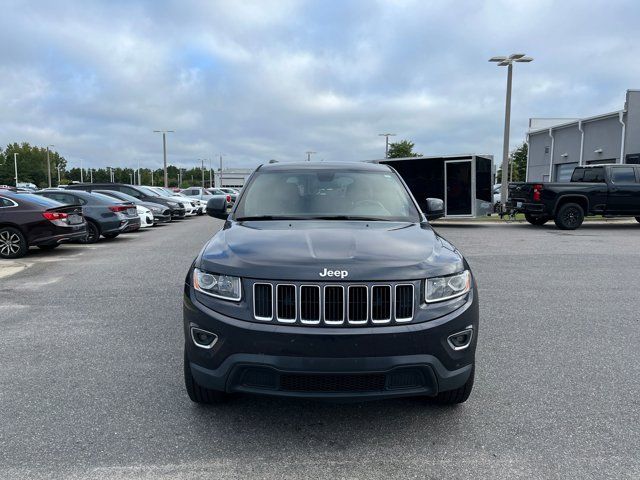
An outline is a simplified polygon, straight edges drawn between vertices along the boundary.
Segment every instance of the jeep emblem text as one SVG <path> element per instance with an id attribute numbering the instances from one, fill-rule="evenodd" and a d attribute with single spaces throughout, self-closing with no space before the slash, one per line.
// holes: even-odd
<path id="1" fill-rule="evenodd" d="M 337 277 L 344 278 L 348 276 L 348 271 L 344 270 L 329 270 L 325 267 L 324 270 L 318 274 L 322 277 Z"/>

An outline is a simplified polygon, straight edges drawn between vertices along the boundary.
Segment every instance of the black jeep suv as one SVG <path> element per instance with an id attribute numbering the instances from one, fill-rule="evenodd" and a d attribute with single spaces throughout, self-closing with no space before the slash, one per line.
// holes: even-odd
<path id="1" fill-rule="evenodd" d="M 455 247 L 434 232 L 427 220 L 442 216 L 442 200 L 427 199 L 428 211 L 423 214 L 398 174 L 390 166 L 364 163 L 288 164 L 262 165 L 252 174 L 229 216 L 223 197 L 208 200 L 207 214 L 226 220 L 224 226 L 204 247 L 189 269 L 184 289 L 184 370 L 187 393 L 195 403 L 219 402 L 233 392 L 332 399 L 373 399 L 404 396 L 426 396 L 446 404 L 465 402 L 472 390 L 479 315 L 477 290 L 467 262 Z"/>

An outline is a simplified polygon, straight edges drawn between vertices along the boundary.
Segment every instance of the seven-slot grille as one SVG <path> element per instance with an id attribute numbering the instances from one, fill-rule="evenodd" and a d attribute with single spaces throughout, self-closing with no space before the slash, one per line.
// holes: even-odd
<path id="1" fill-rule="evenodd" d="M 255 319 L 263 321 L 275 320 L 280 323 L 315 325 L 321 324 L 330 325 L 361 325 L 399 323 L 410 322 L 414 315 L 415 291 L 414 284 L 410 283 L 363 285 L 359 284 L 344 285 L 340 284 L 315 285 L 303 284 L 256 282 L 253 286 L 253 311 Z"/>

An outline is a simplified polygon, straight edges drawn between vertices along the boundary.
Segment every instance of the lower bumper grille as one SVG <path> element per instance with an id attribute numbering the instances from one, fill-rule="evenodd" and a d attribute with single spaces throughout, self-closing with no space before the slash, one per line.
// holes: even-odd
<path id="1" fill-rule="evenodd" d="M 322 393 L 377 392 L 421 388 L 431 384 L 419 368 L 401 368 L 385 373 L 300 373 L 280 372 L 272 368 L 255 366 L 257 367 L 247 367 L 241 372 L 239 385 L 245 388 L 288 392 L 311 393 Z"/>

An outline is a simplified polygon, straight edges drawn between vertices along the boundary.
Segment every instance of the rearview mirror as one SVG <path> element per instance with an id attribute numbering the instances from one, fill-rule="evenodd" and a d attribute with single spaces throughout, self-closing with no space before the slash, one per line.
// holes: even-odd
<path id="1" fill-rule="evenodd" d="M 426 200 L 426 204 L 427 202 L 425 214 L 427 220 L 435 220 L 444 217 L 444 204 L 443 200 L 436 198 L 427 198 Z"/>
<path id="2" fill-rule="evenodd" d="M 226 198 L 223 196 L 216 196 L 208 200 L 206 208 L 206 212 L 209 216 L 220 219 L 226 220 L 228 216 Z"/>

